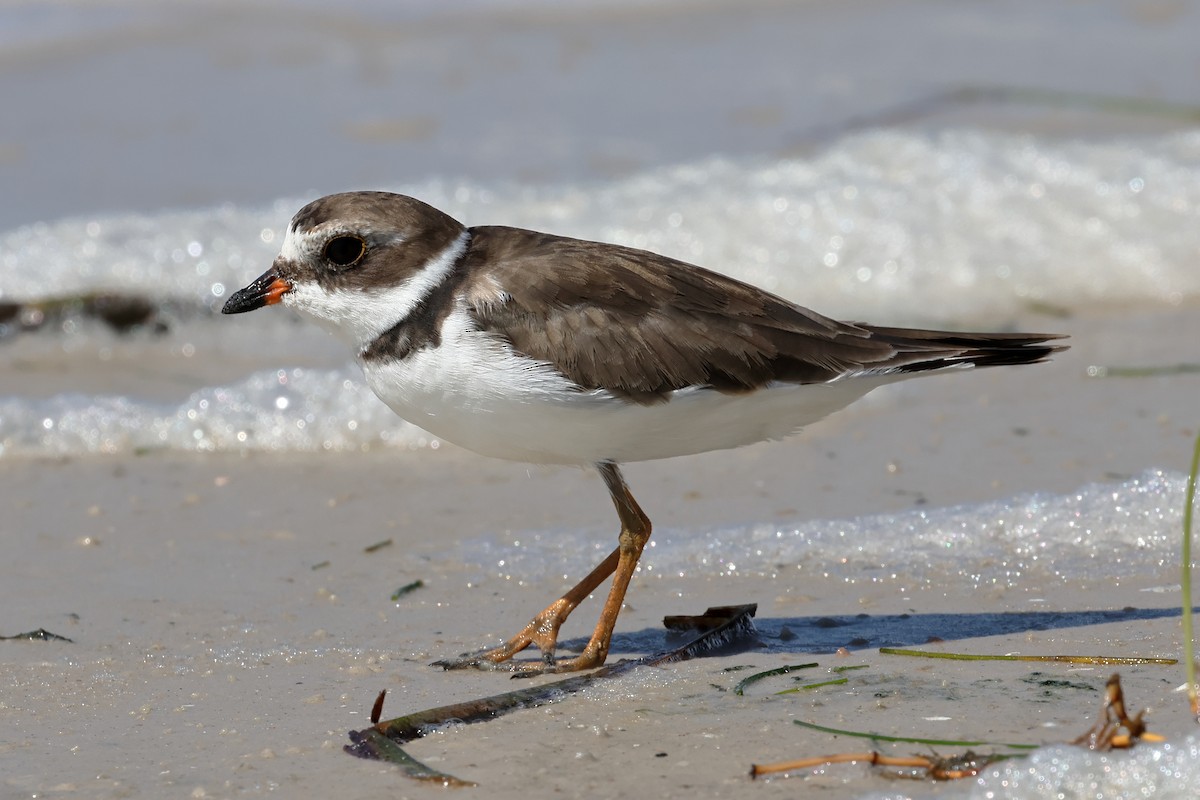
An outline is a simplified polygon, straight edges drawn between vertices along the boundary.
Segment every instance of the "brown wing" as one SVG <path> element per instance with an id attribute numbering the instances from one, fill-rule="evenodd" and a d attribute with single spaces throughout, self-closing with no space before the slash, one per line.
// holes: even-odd
<path id="1" fill-rule="evenodd" d="M 474 266 L 467 297 L 480 327 L 506 339 L 518 351 L 551 364 L 583 389 L 605 389 L 641 403 L 665 400 L 668 392 L 690 386 L 708 386 L 727 392 L 749 391 L 774 381 L 820 384 L 850 373 L 938 368 L 957 360 L 975 362 L 983 349 L 1007 351 L 1013 364 L 1042 359 L 1054 348 L 1026 346 L 1052 337 L 958 334 L 918 331 L 909 339 L 903 329 L 879 329 L 831 320 L 759 289 L 713 272 L 644 251 L 507 228 L 474 227 L 467 264 Z"/>

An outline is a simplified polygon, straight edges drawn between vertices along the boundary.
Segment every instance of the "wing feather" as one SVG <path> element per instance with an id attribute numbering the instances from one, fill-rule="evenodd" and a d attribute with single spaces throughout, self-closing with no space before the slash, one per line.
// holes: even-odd
<path id="1" fill-rule="evenodd" d="M 737 280 L 666 257 L 634 249 L 500 227 L 474 227 L 467 262 L 484 275 L 466 295 L 479 327 L 504 339 L 518 351 L 555 367 L 583 390 L 602 389 L 643 404 L 665 400 L 671 391 L 691 386 L 705 386 L 728 392 L 749 391 L 775 381 L 818 384 L 854 374 L 928 370 L 958 364 L 1024 363 L 1040 360 L 1058 348 L 1041 344 L 1054 336 L 1031 334 L 978 334 L 884 328 L 832 320 Z"/>

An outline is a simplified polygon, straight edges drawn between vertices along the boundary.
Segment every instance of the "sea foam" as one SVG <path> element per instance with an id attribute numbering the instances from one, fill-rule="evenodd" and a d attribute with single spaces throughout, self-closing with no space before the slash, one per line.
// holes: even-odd
<path id="1" fill-rule="evenodd" d="M 812 157 L 777 160 L 719 158 L 655 169 L 608 183 L 529 186 L 481 184 L 443 179 L 392 188 L 423 198 L 467 223 L 510 224 L 646 248 L 729 273 L 832 316 L 896 324 L 1004 327 L 1017 313 L 1134 302 L 1177 305 L 1200 297 L 1200 133 L 1106 142 L 1061 142 L 1016 135 L 963 131 L 934 134 L 877 130 L 846 138 Z M 385 445 L 416 447 L 433 440 L 394 419 L 368 395 L 353 367 L 326 373 L 296 373 L 284 388 L 271 376 L 295 364 L 304 339 L 297 338 L 294 351 L 255 349 L 262 359 L 255 373 L 226 386 L 196 387 L 194 395 L 166 404 L 133 393 L 119 396 L 61 395 L 47 399 L 11 396 L 0 401 L 0 446 L 5 454 L 115 452 L 144 448 L 194 449 L 343 450 Z M 187 336 L 226 340 L 234 323 L 246 342 L 268 341 L 278 308 L 230 320 L 216 314 L 227 296 L 265 270 L 277 253 L 283 228 L 305 198 L 289 198 L 262 209 L 221 208 L 66 220 L 31 225 L 0 235 L 0 300 L 26 302 L 96 292 L 130 293 L 194 312 Z M 88 327 L 46 328 L 35 336 L 85 337 Z M 175 328 L 160 338 L 162 348 L 179 347 Z"/>

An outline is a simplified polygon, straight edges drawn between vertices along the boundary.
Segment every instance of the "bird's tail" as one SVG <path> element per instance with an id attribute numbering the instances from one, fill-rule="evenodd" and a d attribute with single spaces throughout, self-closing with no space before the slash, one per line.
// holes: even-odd
<path id="1" fill-rule="evenodd" d="M 892 345 L 897 351 L 891 368 L 902 373 L 927 371 L 959 366 L 983 367 L 1026 364 L 1042 362 L 1055 353 L 1066 350 L 1068 346 L 1052 343 L 1066 337 L 1060 334 L 955 332 L 885 327 L 863 324 L 858 326 L 871 332 L 872 338 Z"/>

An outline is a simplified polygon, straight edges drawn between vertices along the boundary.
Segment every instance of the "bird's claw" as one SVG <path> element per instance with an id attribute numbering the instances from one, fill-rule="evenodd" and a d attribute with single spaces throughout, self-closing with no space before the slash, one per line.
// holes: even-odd
<path id="1" fill-rule="evenodd" d="M 477 655 L 446 659 L 442 659 L 434 662 L 429 666 L 440 667 L 447 671 L 453 670 L 474 669 L 484 671 L 511 672 L 513 678 L 524 678 L 557 672 L 557 661 L 552 653 L 544 654 L 541 662 L 507 660 L 498 662 L 489 658 L 487 653 Z"/>

